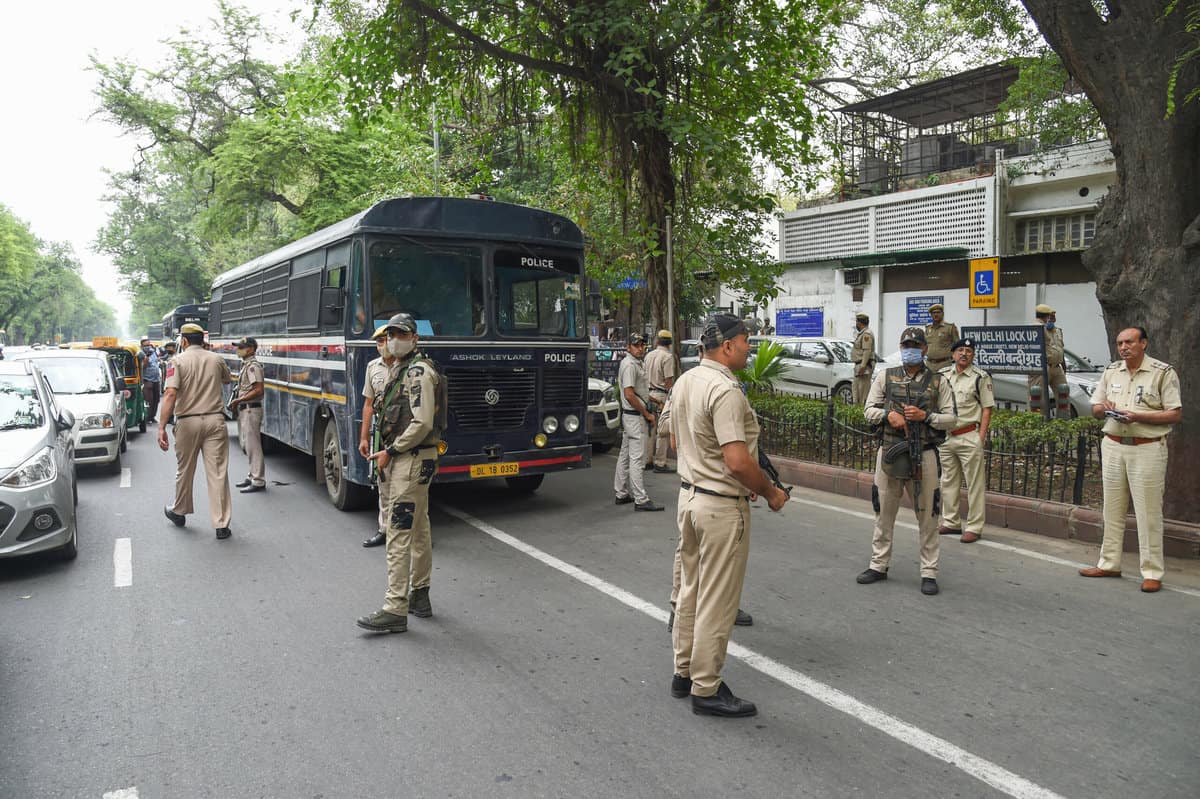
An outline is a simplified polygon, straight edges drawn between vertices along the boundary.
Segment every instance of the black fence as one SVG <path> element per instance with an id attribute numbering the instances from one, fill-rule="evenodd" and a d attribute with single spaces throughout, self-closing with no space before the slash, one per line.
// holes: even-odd
<path id="1" fill-rule="evenodd" d="M 1072 433 L 1033 441 L 1030 435 L 992 429 L 985 455 L 986 490 L 1001 493 L 1099 508 L 1102 503 L 1102 491 L 1099 437 L 1096 433 Z M 861 471 L 874 472 L 879 441 L 875 431 L 862 429 L 862 418 L 843 403 L 828 401 L 816 411 L 785 420 L 772 419 L 760 414 L 761 435 L 759 444 L 767 453 L 798 460 L 823 463 Z"/>

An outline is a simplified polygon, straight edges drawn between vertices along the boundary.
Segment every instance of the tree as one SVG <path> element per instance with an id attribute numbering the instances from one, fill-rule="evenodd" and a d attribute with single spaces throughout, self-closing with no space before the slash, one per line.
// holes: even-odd
<path id="1" fill-rule="evenodd" d="M 15 216 L 4 206 L 0 204 L 0 329 L 7 329 L 12 332 L 12 317 L 27 301 L 26 293 L 37 265 L 38 255 L 38 242 L 26 223 Z"/>

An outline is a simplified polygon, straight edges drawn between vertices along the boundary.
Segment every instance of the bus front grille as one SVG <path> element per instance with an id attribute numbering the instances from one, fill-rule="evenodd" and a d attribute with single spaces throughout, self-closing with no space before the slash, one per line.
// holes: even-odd
<path id="1" fill-rule="evenodd" d="M 534 405 L 536 397 L 536 373 L 532 371 L 448 369 L 447 374 L 447 387 L 449 407 L 460 431 L 493 431 L 518 429 L 522 427 L 529 409 Z"/>
<path id="2" fill-rule="evenodd" d="M 584 392 L 585 375 L 579 371 L 547 370 L 543 376 L 543 407 L 551 407 L 576 406 L 582 404 Z"/>

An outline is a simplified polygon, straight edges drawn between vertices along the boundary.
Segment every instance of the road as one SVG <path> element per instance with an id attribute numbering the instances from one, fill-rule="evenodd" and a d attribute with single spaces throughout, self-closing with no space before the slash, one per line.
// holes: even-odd
<path id="1" fill-rule="evenodd" d="M 899 529 L 891 580 L 867 587 L 854 583 L 869 557 L 870 506 L 842 497 L 799 491 L 781 515 L 756 507 L 743 607 L 755 616 L 754 627 L 735 629 L 725 676 L 735 692 L 758 703 L 760 715 L 748 720 L 699 717 L 667 691 L 673 667 L 665 619 L 675 532 L 672 513 L 649 514 L 611 505 L 612 455 L 597 456 L 593 470 L 551 476 L 533 497 L 513 496 L 500 485 L 443 486 L 434 491 L 433 619 L 412 619 L 405 635 L 373 636 L 354 627 L 355 618 L 380 607 L 385 586 L 384 552 L 358 546 L 373 527 L 373 513 L 338 513 L 312 481 L 311 461 L 293 453 L 268 457 L 268 492 L 234 498 L 233 539 L 218 542 L 203 511 L 179 531 L 160 514 L 172 486 L 174 459 L 156 449 L 152 432 L 132 439 L 123 478 L 80 474 L 80 558 L 69 565 L 38 559 L 0 562 L 0 797 L 705 797 L 1000 797 L 1196 797 L 1200 776 L 1193 740 L 1200 725 L 1200 571 L 1192 564 L 1169 564 L 1166 591 L 1144 596 L 1134 580 L 1083 580 L 1069 564 L 1094 562 L 1095 548 L 989 528 L 979 545 L 943 539 L 940 596 L 921 596 L 912 526 Z M 674 505 L 675 476 L 649 474 L 651 497 Z M 246 458 L 234 448 L 231 475 L 243 474 Z M 200 477 L 196 507 L 207 508 Z"/>

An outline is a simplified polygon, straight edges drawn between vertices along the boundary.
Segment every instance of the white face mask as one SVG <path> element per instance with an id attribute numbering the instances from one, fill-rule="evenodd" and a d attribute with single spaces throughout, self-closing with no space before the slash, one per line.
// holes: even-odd
<path id="1" fill-rule="evenodd" d="M 414 350 L 416 341 L 410 339 L 390 338 L 387 343 L 387 349 L 389 354 L 397 358 L 403 358 Z"/>

